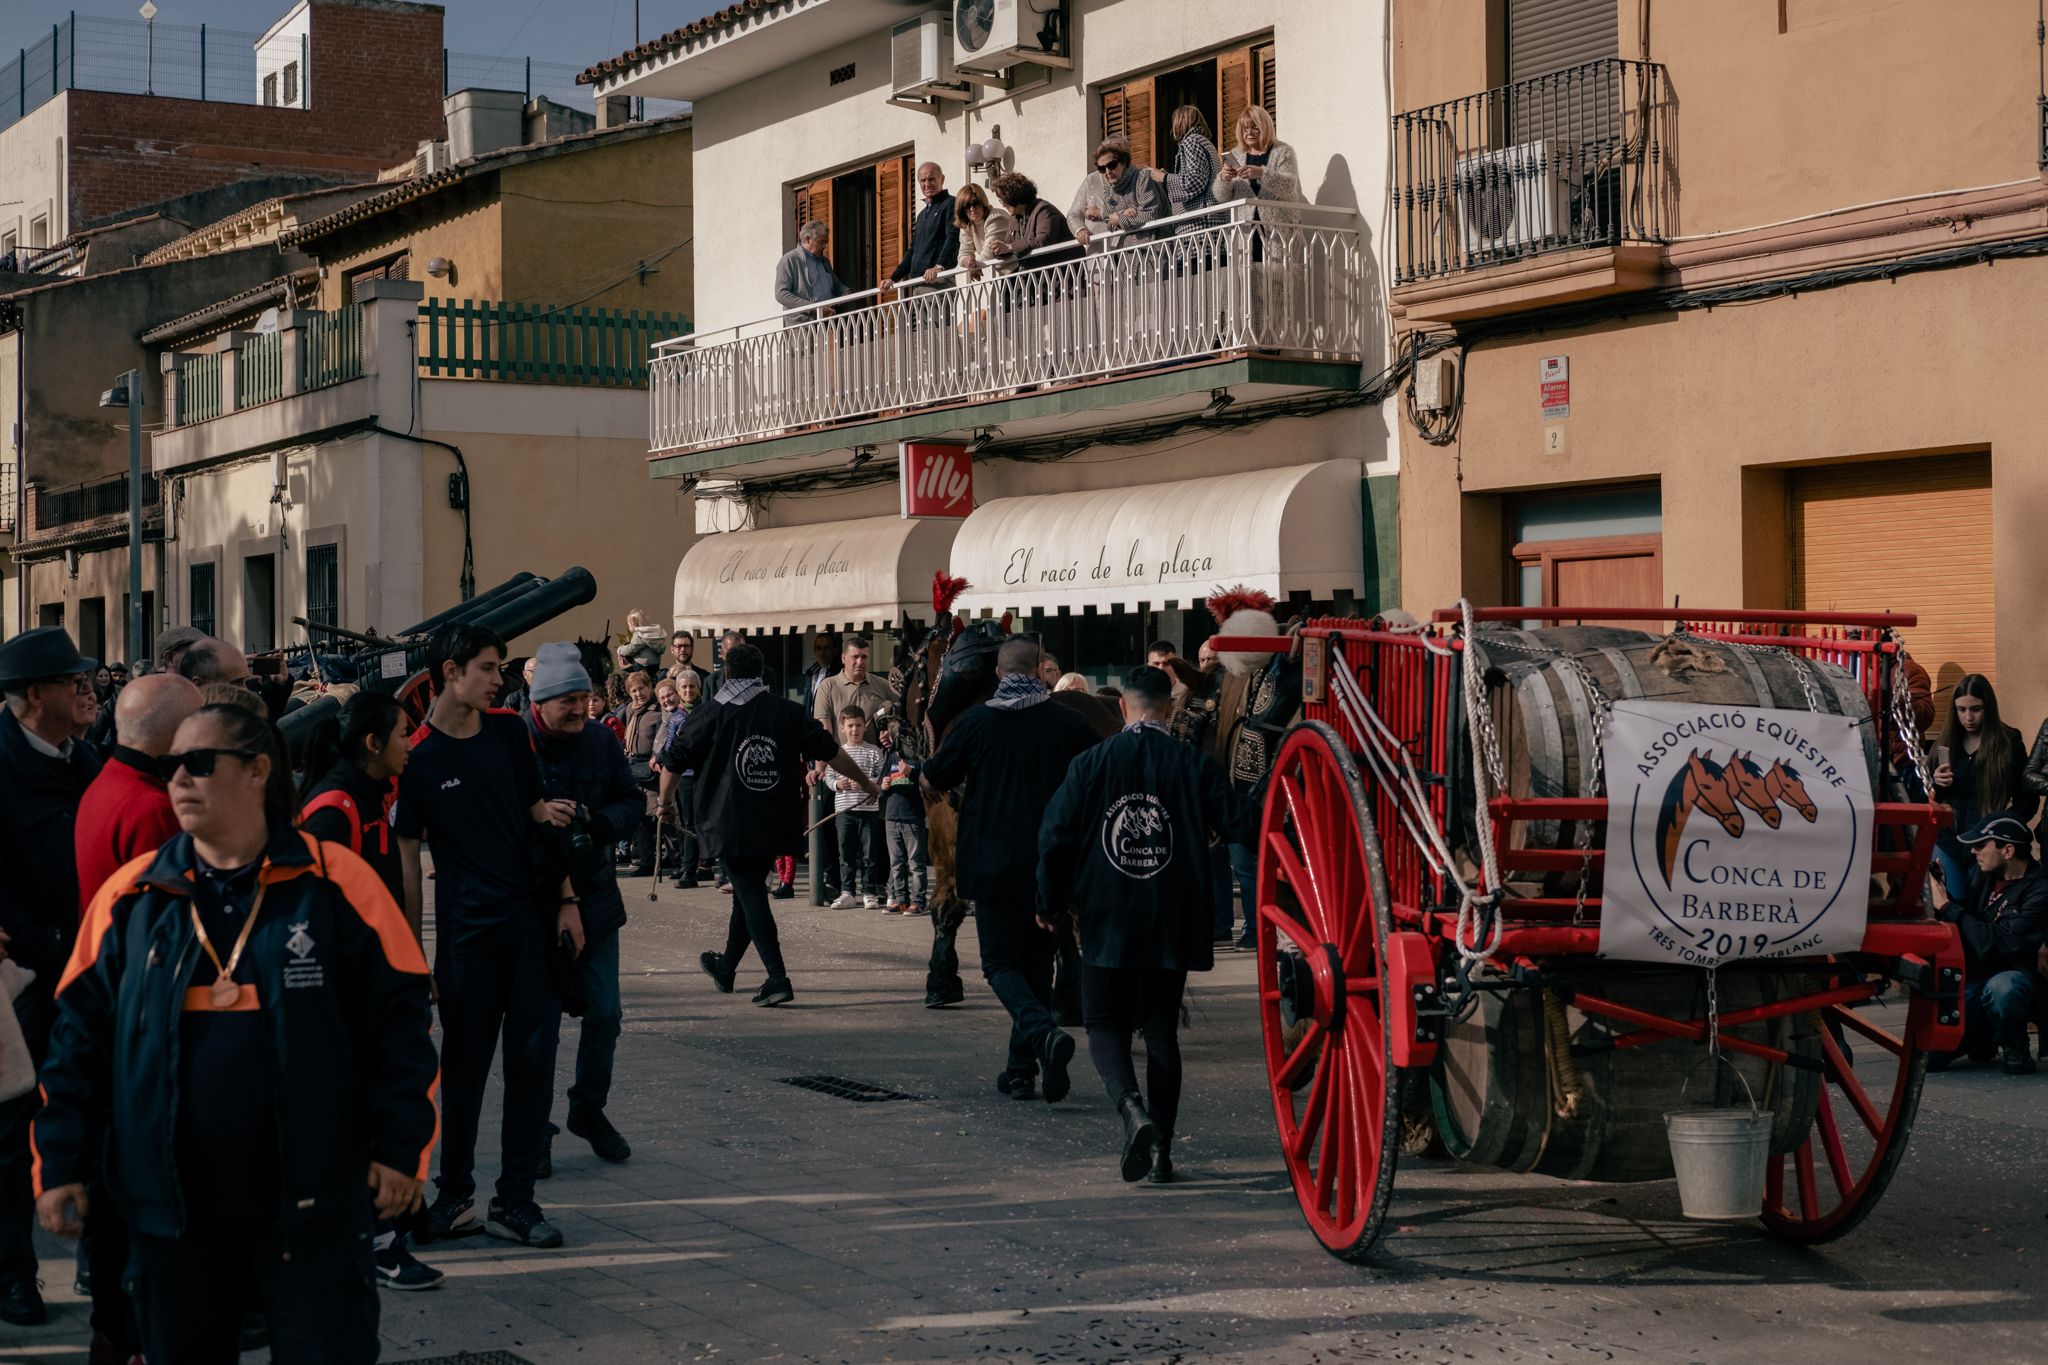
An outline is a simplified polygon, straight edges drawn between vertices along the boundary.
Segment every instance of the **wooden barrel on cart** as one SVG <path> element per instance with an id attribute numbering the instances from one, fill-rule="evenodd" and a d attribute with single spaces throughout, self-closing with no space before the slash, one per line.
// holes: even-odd
<path id="1" fill-rule="evenodd" d="M 1487 996 L 1472 1016 L 1447 1031 L 1432 1082 L 1438 1126 L 1453 1154 L 1473 1162 L 1576 1179 L 1622 1181 L 1661 1179 L 1673 1173 L 1662 1115 L 1687 1104 L 1745 1102 L 1740 1084 L 1726 1067 L 1697 1068 L 1703 1052 L 1693 1044 L 1668 1041 L 1614 1050 L 1608 1040 L 1627 1029 L 1569 1007 L 1575 989 L 1666 1017 L 1697 1018 L 1705 1013 L 1701 972 L 1612 963 L 1547 971 L 1544 991 L 1522 990 Z M 1598 707 L 1604 702 L 1639 699 L 1816 711 L 1858 719 L 1873 780 L 1879 763 L 1876 730 L 1858 680 L 1839 666 L 1786 652 L 1606 627 L 1582 626 L 1532 630 L 1481 628 L 1468 642 L 1485 677 L 1508 788 L 1514 796 L 1593 796 Z M 1818 1097 L 1818 1072 L 1731 1057 L 1774 1122 L 1774 1151 L 1790 1151 L 1810 1132 Z M 1720 973 L 1720 1008 L 1726 1014 L 1811 988 L 1806 979 L 1730 968 Z M 1818 1018 L 1805 1014 L 1729 1031 L 1804 1057 L 1819 1058 Z M 1519 823 L 1512 843 L 1533 848 L 1576 847 L 1581 833 L 1574 822 Z M 1509 883 L 1524 895 L 1573 896 L 1581 875 L 1571 870 Z M 1590 847 L 1604 845 L 1604 827 L 1585 830 Z M 1597 869 L 1585 889 L 1590 897 L 1601 894 Z M 1546 1024 L 1545 1008 L 1563 1008 L 1559 1020 Z M 1470 848 L 1470 823 L 1458 831 Z"/>
<path id="2" fill-rule="evenodd" d="M 1447 1029 L 1432 1080 L 1437 1128 L 1454 1157 L 1503 1169 L 1594 1181 L 1629 1182 L 1669 1178 L 1673 1170 L 1662 1116 L 1682 1106 L 1746 1104 L 1744 1088 L 1727 1067 L 1699 1064 L 1704 1054 L 1695 1044 L 1667 1041 L 1616 1050 L 1607 1044 L 1623 1027 L 1562 1006 L 1569 1049 L 1546 1037 L 1544 992 L 1519 990 L 1485 996 L 1470 1018 Z M 1697 1018 L 1703 1013 L 1701 973 L 1647 967 L 1639 974 L 1611 966 L 1546 974 L 1546 992 L 1561 998 L 1576 988 L 1666 1017 Z M 1809 1133 L 1818 1099 L 1819 1072 L 1731 1055 L 1759 1106 L 1773 1113 L 1773 1153 L 1791 1152 Z M 1733 968 L 1721 972 L 1718 991 L 1722 1012 L 1729 1013 L 1815 988 L 1810 978 L 1743 973 Z M 1805 1013 L 1726 1031 L 1818 1062 L 1821 1054 L 1816 1017 Z M 1561 1061 L 1570 1071 L 1552 1074 Z"/>
<path id="3" fill-rule="evenodd" d="M 1592 784 L 1598 702 L 1634 699 L 1806 710 L 1853 717 L 1862 724 L 1866 758 L 1875 785 L 1878 761 L 1877 736 L 1866 699 L 1857 681 L 1844 668 L 1781 650 L 1749 648 L 1690 637 L 1668 637 L 1635 630 L 1585 626 L 1528 630 L 1481 628 L 1468 643 L 1486 678 L 1509 791 L 1517 796 L 1562 797 L 1599 795 Z M 1531 822 L 1517 827 L 1517 844 L 1539 848 L 1571 847 L 1579 835 L 1571 822 Z"/>

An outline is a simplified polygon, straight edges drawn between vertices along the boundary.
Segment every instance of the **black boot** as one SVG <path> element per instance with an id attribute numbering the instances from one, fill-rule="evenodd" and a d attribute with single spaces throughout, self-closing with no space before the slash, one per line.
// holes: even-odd
<path id="1" fill-rule="evenodd" d="M 1152 1166 L 1154 1149 L 1158 1133 L 1137 1092 L 1132 1091 L 1124 1094 L 1117 1102 L 1124 1129 L 1124 1140 L 1120 1167 L 1122 1178 L 1127 1182 L 1134 1182 L 1146 1176 Z"/>
<path id="2" fill-rule="evenodd" d="M 1077 1047 L 1072 1036 L 1057 1027 L 1040 1038 L 1037 1046 L 1043 1097 L 1047 1103 L 1056 1103 L 1065 1098 L 1070 1091 L 1071 1083 L 1069 1067 Z"/>
<path id="3" fill-rule="evenodd" d="M 1175 1179 L 1171 1157 L 1171 1135 L 1163 1132 L 1158 1135 L 1151 1165 L 1146 1177 L 1148 1183 L 1158 1185 L 1169 1184 Z"/>

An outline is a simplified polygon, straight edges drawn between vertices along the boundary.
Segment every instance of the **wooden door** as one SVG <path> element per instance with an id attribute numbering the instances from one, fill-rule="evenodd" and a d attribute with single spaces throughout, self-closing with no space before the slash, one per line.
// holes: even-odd
<path id="1" fill-rule="evenodd" d="M 1528 542 L 1516 545 L 1511 553 L 1517 569 L 1535 569 L 1541 600 L 1529 601 L 1525 591 L 1523 604 L 1565 607 L 1659 607 L 1664 599 L 1661 566 L 1661 534 L 1646 534 Z M 1668 623 L 1654 619 L 1603 623 L 1661 632 Z"/>
<path id="2" fill-rule="evenodd" d="M 1907 611 L 1917 614 L 1920 624 L 1903 632 L 1909 653 L 1927 670 L 1936 687 L 1937 715 L 1945 714 L 1949 693 L 1963 673 L 1980 672 L 1996 682 L 1994 556 L 1991 522 L 1991 467 L 1988 453 L 1874 462 L 1794 471 L 1788 479 L 1792 607 L 1806 610 Z"/>
<path id="3" fill-rule="evenodd" d="M 1218 120 L 1215 130 L 1215 140 L 1221 150 L 1237 146 L 1237 123 L 1244 112 L 1254 101 L 1254 69 L 1252 48 L 1223 53 L 1217 60 L 1217 87 L 1216 104 Z"/>
<path id="4" fill-rule="evenodd" d="M 913 179 L 910 156 L 883 159 L 875 168 L 876 198 L 875 263 L 874 277 L 878 281 L 886 281 L 908 249 L 911 218 L 909 187 Z"/>

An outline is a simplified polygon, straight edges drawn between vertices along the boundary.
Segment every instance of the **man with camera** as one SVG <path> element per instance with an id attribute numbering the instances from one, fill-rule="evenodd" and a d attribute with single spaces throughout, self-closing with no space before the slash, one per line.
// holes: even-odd
<path id="1" fill-rule="evenodd" d="M 573 801 L 575 812 L 566 828 L 546 830 L 549 860 L 568 876 L 580 904 L 583 938 L 580 953 L 570 944 L 558 944 L 558 978 L 567 1012 L 581 1011 L 581 1029 L 566 1121 L 567 1131 L 586 1140 L 596 1155 L 610 1163 L 629 1159 L 631 1146 L 605 1116 L 622 1013 L 619 979 L 619 933 L 628 918 L 609 849 L 641 824 L 647 804 L 620 743 L 606 726 L 587 724 L 587 705 L 593 686 L 575 643 L 544 643 L 535 655 L 525 718 L 539 767 L 544 798 Z"/>

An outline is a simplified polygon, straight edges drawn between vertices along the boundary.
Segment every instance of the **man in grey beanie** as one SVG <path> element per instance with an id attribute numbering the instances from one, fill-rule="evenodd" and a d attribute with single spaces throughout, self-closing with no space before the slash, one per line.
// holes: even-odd
<path id="1" fill-rule="evenodd" d="M 605 1116 L 622 1016 L 619 982 L 619 935 L 627 917 L 609 848 L 639 825 L 647 800 L 633 779 L 620 742 L 606 726 L 586 724 L 587 702 L 594 685 L 573 642 L 543 643 L 534 657 L 525 719 L 539 766 L 544 796 L 576 801 L 576 817 L 566 829 L 546 831 L 549 881 L 566 874 L 580 906 L 583 940 L 572 960 L 558 963 L 557 978 L 566 1012 L 581 1019 L 574 1080 L 568 1092 L 567 1130 L 587 1141 L 596 1155 L 608 1162 L 624 1162 L 631 1154 L 630 1145 Z M 541 1169 L 552 1171 L 551 1155 Z"/>

